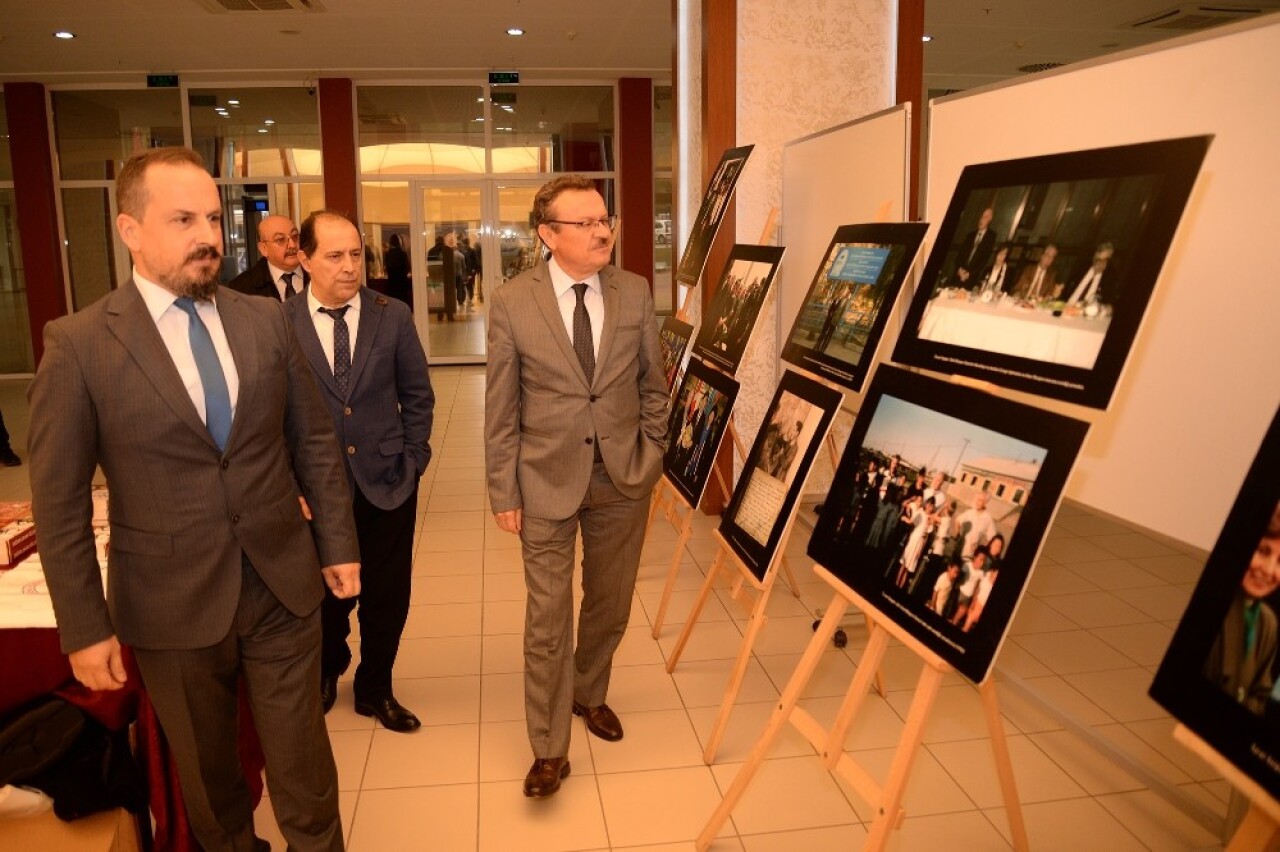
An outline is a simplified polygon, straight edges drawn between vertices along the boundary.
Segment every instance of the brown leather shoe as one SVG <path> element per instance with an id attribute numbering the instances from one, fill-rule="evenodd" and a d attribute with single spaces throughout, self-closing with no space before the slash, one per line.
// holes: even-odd
<path id="1" fill-rule="evenodd" d="M 562 779 L 570 775 L 570 764 L 567 757 L 545 759 L 541 758 L 535 760 L 524 780 L 523 790 L 525 797 L 540 798 L 547 797 L 557 792 L 560 788 Z"/>
<path id="2" fill-rule="evenodd" d="M 596 736 L 607 741 L 617 741 L 623 738 L 623 730 L 619 719 L 607 704 L 603 704 L 593 707 L 588 707 L 576 701 L 573 704 L 573 714 L 583 718 L 589 731 Z"/>

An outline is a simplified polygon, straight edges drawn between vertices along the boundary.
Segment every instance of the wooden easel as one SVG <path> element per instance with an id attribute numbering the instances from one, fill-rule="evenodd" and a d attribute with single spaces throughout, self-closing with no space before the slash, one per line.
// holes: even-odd
<path id="1" fill-rule="evenodd" d="M 827 768 L 841 775 L 876 811 L 864 849 L 882 850 L 904 816 L 902 805 L 910 772 L 943 677 L 952 667 L 818 564 L 814 572 L 834 588 L 833 597 L 767 725 L 719 805 L 695 842 L 698 850 L 707 850 L 742 797 L 778 736 L 789 722 L 818 750 Z M 892 637 L 913 650 L 925 663 L 886 782 L 881 786 L 843 750 L 849 731 Z M 861 609 L 874 622 L 871 638 L 829 732 L 797 704 L 849 604 Z M 1027 850 L 1029 846 L 992 677 L 979 686 L 1015 850 Z"/>
<path id="2" fill-rule="evenodd" d="M 1273 849 L 1280 843 L 1280 803 L 1258 784 L 1229 761 L 1219 752 L 1181 723 L 1174 728 L 1174 738 L 1180 742 L 1217 771 L 1251 802 L 1245 817 L 1226 846 L 1226 852 L 1250 852 L 1254 850 Z"/>

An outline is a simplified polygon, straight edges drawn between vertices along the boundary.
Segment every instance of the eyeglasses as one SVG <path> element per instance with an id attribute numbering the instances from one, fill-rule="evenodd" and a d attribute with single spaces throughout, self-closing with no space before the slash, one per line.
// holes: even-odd
<path id="1" fill-rule="evenodd" d="M 276 235 L 268 241 L 279 247 L 283 247 L 291 243 L 299 243 L 300 235 L 298 231 L 294 231 L 287 236 L 283 235 Z"/>
<path id="2" fill-rule="evenodd" d="M 556 224 L 574 226 L 582 231 L 587 232 L 592 230 L 597 226 L 604 226 L 607 230 L 612 231 L 616 229 L 619 219 L 619 215 L 613 214 L 597 219 L 589 219 L 578 221 L 552 220 L 546 220 L 546 224 Z"/>

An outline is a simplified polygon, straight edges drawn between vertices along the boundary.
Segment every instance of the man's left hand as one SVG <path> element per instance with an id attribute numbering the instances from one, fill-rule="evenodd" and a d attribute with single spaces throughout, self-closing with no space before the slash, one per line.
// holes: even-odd
<path id="1" fill-rule="evenodd" d="M 322 572 L 326 585 L 336 598 L 343 599 L 354 597 L 360 593 L 360 563 L 343 563 L 324 567 Z"/>

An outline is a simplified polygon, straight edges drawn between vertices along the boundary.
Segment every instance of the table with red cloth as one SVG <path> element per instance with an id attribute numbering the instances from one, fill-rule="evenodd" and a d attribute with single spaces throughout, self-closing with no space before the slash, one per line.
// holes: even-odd
<path id="1" fill-rule="evenodd" d="M 123 654 L 127 675 L 125 687 L 114 691 L 91 691 L 74 680 L 68 658 L 61 652 L 56 628 L 0 628 L 0 656 L 5 674 L 0 680 L 0 717 L 38 697 L 51 693 L 68 701 L 111 730 L 121 730 L 136 720 L 136 757 L 148 786 L 149 804 L 154 825 L 154 849 L 158 852 L 199 852 L 200 847 L 191 830 L 185 810 L 177 770 L 151 703 L 147 698 L 132 652 L 126 647 Z M 242 681 L 238 749 L 255 808 L 263 793 L 262 771 L 265 763 Z M 144 846 L 147 831 L 143 825 Z"/>

